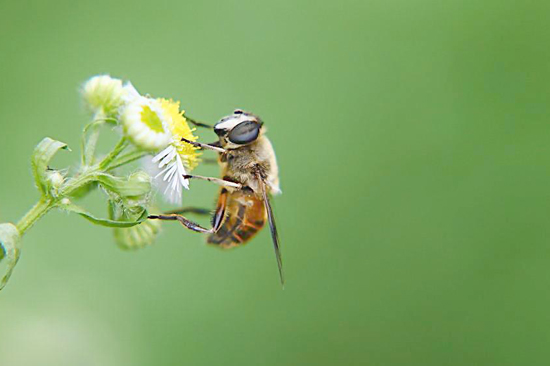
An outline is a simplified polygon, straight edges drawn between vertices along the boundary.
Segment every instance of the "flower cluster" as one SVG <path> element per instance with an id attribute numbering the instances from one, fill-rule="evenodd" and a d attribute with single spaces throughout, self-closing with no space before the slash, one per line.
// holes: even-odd
<path id="1" fill-rule="evenodd" d="M 164 194 L 171 203 L 181 203 L 182 187 L 188 190 L 189 186 L 188 180 L 183 177 L 196 166 L 198 162 L 197 148 L 187 143 L 182 143 L 182 137 L 193 142 L 198 138 L 192 134 L 194 129 L 190 128 L 178 102 L 169 99 L 153 98 L 147 95 L 141 95 L 130 82 L 123 83 L 121 80 L 105 75 L 93 77 L 86 82 L 83 89 L 83 97 L 89 109 L 95 114 L 114 118 L 119 121 L 124 135 L 138 148 L 153 155 L 152 161 L 158 170 L 154 178 L 160 180 L 161 185 L 165 185 Z"/>
<path id="2" fill-rule="evenodd" d="M 161 222 L 149 219 L 150 215 L 153 181 L 165 187 L 164 194 L 173 203 L 181 203 L 183 188 L 189 189 L 189 182 L 184 178 L 198 163 L 197 148 L 181 140 L 197 141 L 178 102 L 168 99 L 156 98 L 140 94 L 132 84 L 106 75 L 99 75 L 89 79 L 82 87 L 82 97 L 85 105 L 92 115 L 92 120 L 83 128 L 80 164 L 79 168 L 55 168 L 52 164 L 54 156 L 62 151 L 70 152 L 68 145 L 60 141 L 46 137 L 35 148 L 31 156 L 31 166 L 35 184 L 39 194 L 38 202 L 16 223 L 0 223 L 0 290 L 5 286 L 19 260 L 22 237 L 39 219 L 52 210 L 58 210 L 79 215 L 95 225 L 112 228 L 116 244 L 125 249 L 135 249 L 151 245 L 159 234 Z M 78 202 L 97 187 L 107 199 L 108 217 L 95 216 Z M 102 129 L 105 125 L 114 126 L 122 135 L 118 143 L 106 155 L 98 155 L 96 149 Z M 149 167 L 154 173 L 134 169 L 130 174 L 119 169 L 139 159 L 144 159 L 145 167 Z"/>

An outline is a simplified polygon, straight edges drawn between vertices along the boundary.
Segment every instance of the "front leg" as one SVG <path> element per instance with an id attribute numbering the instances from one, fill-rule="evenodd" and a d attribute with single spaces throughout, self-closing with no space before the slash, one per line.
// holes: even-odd
<path id="1" fill-rule="evenodd" d="M 232 182 L 227 180 L 211 177 L 207 177 L 196 175 L 184 175 L 183 178 L 186 179 L 198 179 L 208 181 L 217 184 L 221 186 L 228 187 L 236 189 L 242 189 L 243 185 L 239 183 Z"/>
<path id="2" fill-rule="evenodd" d="M 192 145 L 201 149 L 207 149 L 219 152 L 220 153 L 225 153 L 228 151 L 220 147 L 213 144 L 205 144 L 197 142 L 192 141 L 184 138 L 182 138 L 181 141 Z"/>
<path id="3" fill-rule="evenodd" d="M 201 122 L 195 120 L 187 116 L 183 116 L 185 117 L 187 121 L 196 126 L 199 127 L 210 129 L 213 129 L 214 127 L 214 126 Z"/>

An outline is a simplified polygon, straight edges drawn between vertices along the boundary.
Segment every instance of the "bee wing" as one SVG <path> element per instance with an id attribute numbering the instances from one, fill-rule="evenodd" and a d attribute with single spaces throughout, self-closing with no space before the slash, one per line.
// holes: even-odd
<path id="1" fill-rule="evenodd" d="M 273 242 L 276 257 L 277 261 L 280 278 L 281 283 L 284 287 L 284 276 L 283 272 L 279 238 L 275 221 L 268 193 L 267 192 L 267 186 L 264 180 L 258 175 L 258 180 L 260 183 L 264 204 L 267 212 L 268 220 L 270 228 L 271 235 Z"/>

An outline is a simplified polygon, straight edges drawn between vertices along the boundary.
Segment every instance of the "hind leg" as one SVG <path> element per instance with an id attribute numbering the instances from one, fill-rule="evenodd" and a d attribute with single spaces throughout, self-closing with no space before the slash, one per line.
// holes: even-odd
<path id="1" fill-rule="evenodd" d="M 152 215 L 148 216 L 148 219 L 153 219 L 171 221 L 178 221 L 185 227 L 193 231 L 203 233 L 214 233 L 214 228 L 207 229 L 189 220 L 183 216 L 178 214 L 169 214 L 167 215 Z"/>
<path id="2" fill-rule="evenodd" d="M 205 216 L 209 216 L 212 214 L 212 210 L 203 208 L 195 207 L 185 207 L 178 209 L 169 211 L 164 213 L 164 214 L 168 215 L 169 214 L 184 214 L 189 213 L 197 215 Z"/>
<path id="3" fill-rule="evenodd" d="M 198 224 L 191 221 L 180 214 L 188 212 L 193 213 L 202 214 L 209 213 L 208 211 L 203 209 L 190 207 L 177 210 L 167 213 L 168 214 L 152 215 L 148 216 L 148 219 L 152 219 L 170 221 L 178 221 L 185 227 L 196 232 L 211 234 L 217 232 L 222 225 L 225 218 L 225 213 L 228 193 L 226 189 L 222 189 L 215 212 L 212 218 L 212 228 L 207 229 Z"/>

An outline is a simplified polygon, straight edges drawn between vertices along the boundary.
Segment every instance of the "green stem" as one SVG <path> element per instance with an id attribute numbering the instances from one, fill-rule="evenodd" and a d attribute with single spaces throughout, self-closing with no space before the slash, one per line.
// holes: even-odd
<path id="1" fill-rule="evenodd" d="M 50 200 L 42 199 L 31 209 L 25 215 L 16 225 L 17 228 L 21 236 L 29 229 L 34 225 L 34 223 L 47 213 L 50 209 L 54 207 L 54 203 Z"/>
<path id="2" fill-rule="evenodd" d="M 43 216 L 51 209 L 57 205 L 62 198 L 67 197 L 85 185 L 95 180 L 98 172 L 104 171 L 118 156 L 125 148 L 127 145 L 127 140 L 123 137 L 111 152 L 97 165 L 89 168 L 79 175 L 69 180 L 61 189 L 57 199 L 46 198 L 42 198 L 16 225 L 21 236 L 29 229 Z"/>
<path id="3" fill-rule="evenodd" d="M 106 169 L 115 158 L 125 149 L 128 144 L 127 138 L 123 137 L 122 137 L 117 144 L 113 150 L 100 162 L 98 166 L 98 170 L 102 171 Z"/>
<path id="4" fill-rule="evenodd" d="M 85 127 L 83 134 L 81 146 L 82 154 L 82 165 L 85 166 L 92 165 L 93 163 L 96 146 L 99 138 L 99 134 L 101 126 L 104 122 L 96 120 L 89 125 Z M 89 137 L 86 139 L 88 131 L 90 131 Z"/>
<path id="5" fill-rule="evenodd" d="M 135 150 L 135 151 L 130 152 L 119 157 L 113 161 L 110 165 L 108 169 L 111 170 L 127 164 L 139 159 L 149 154 L 151 154 L 150 153 L 139 150 Z"/>
<path id="6" fill-rule="evenodd" d="M 121 166 L 138 159 L 147 154 L 139 151 L 134 151 L 124 155 L 118 159 L 118 157 L 128 145 L 128 140 L 123 137 L 109 154 L 98 164 L 91 166 L 85 167 L 83 172 L 67 181 L 63 187 L 59 191 L 57 196 L 49 198 L 45 197 L 41 198 L 20 220 L 16 226 L 21 236 L 25 234 L 36 222 L 50 210 L 60 204 L 61 201 L 82 187 L 96 180 L 99 173 Z M 92 151 L 95 150 L 95 140 L 90 147 Z M 90 154 L 84 160 L 90 159 Z"/>
<path id="7" fill-rule="evenodd" d="M 79 175 L 70 179 L 61 189 L 59 192 L 59 197 L 66 197 L 71 195 L 71 194 L 87 184 L 94 181 L 97 171 L 96 169 L 91 169 Z"/>
<path id="8" fill-rule="evenodd" d="M 85 126 L 83 132 L 81 144 L 82 156 L 82 166 L 89 166 L 94 164 L 94 158 L 96 147 L 99 137 L 101 127 L 106 123 L 111 124 L 116 124 L 116 119 L 105 117 L 104 111 L 99 111 L 95 116 L 92 122 Z"/>

